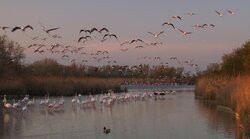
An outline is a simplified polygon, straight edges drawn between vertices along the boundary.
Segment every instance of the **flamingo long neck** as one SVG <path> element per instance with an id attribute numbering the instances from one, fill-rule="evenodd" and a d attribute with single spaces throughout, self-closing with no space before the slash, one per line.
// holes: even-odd
<path id="1" fill-rule="evenodd" d="M 3 101 L 4 105 L 6 105 L 7 101 L 6 97 L 5 95 Z"/>

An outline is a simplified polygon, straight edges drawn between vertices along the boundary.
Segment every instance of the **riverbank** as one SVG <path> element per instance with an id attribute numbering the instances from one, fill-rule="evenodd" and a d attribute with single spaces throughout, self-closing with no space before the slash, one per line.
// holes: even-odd
<path id="1" fill-rule="evenodd" d="M 74 93 L 78 93 L 83 95 L 96 94 L 104 93 L 109 92 L 107 91 L 111 89 L 117 92 L 119 92 L 126 91 L 120 87 L 121 84 L 123 80 L 122 78 L 106 78 L 84 77 L 63 77 L 53 76 L 43 77 L 35 76 L 31 76 L 29 77 L 22 78 L 8 79 L 1 79 L 0 82 L 0 95 L 4 95 L 4 94 L 8 95 L 23 96 L 23 95 L 28 94 L 32 96 L 43 96 L 48 94 L 52 96 L 72 96 L 76 94 Z"/>
<path id="2" fill-rule="evenodd" d="M 220 107 L 218 108 L 223 108 L 228 110 L 230 109 L 235 113 L 237 117 L 241 122 L 243 126 L 243 130 L 245 135 L 249 136 L 250 134 L 250 86 L 249 88 L 250 80 L 250 76 L 239 76 L 235 77 L 221 76 L 216 75 L 212 76 L 210 75 L 208 76 L 203 76 L 199 77 L 196 84 L 195 93 L 196 98 L 201 98 L 205 100 L 211 101 L 216 103 L 216 105 Z"/>

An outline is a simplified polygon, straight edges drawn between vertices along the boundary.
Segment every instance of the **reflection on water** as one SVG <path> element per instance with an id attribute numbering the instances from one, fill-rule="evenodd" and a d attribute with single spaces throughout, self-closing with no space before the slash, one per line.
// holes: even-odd
<path id="1" fill-rule="evenodd" d="M 231 138 L 235 136 L 237 129 L 237 127 L 235 121 L 236 120 L 234 115 L 222 110 L 216 110 L 216 105 L 210 104 L 205 103 L 198 100 L 197 99 L 196 103 L 198 107 L 200 114 L 202 114 L 207 121 L 206 123 L 210 130 L 208 131 L 212 134 L 221 134 L 223 133 L 225 138 Z"/>
<path id="2" fill-rule="evenodd" d="M 66 139 L 70 138 L 75 139 L 85 138 L 92 139 L 103 139 L 107 138 L 112 139 L 126 139 L 130 138 L 145 139 L 185 139 L 236 139 L 236 128 L 235 119 L 228 113 L 216 110 L 213 106 L 209 106 L 194 99 L 194 95 L 193 92 L 183 92 L 178 92 L 173 95 L 169 95 L 164 99 L 158 99 L 150 98 L 143 100 L 135 100 L 127 102 L 116 103 L 112 106 L 105 106 L 98 104 L 95 106 L 79 107 L 71 104 L 71 98 L 65 98 L 65 106 L 64 111 L 55 112 L 49 111 L 45 108 L 38 105 L 29 108 L 28 111 L 11 111 L 1 110 L 0 119 L 0 138 L 3 139 L 52 139 Z M 103 133 L 103 127 L 105 126 L 111 129 L 111 133 L 107 135 Z"/>

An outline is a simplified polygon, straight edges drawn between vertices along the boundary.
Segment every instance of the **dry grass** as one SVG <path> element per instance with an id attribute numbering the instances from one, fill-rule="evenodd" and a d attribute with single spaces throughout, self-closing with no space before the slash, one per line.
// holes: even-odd
<path id="1" fill-rule="evenodd" d="M 218 105 L 221 105 L 232 108 L 235 112 L 239 113 L 241 121 L 244 126 L 245 131 L 249 133 L 250 131 L 250 76 L 245 76 L 231 77 L 233 78 L 219 76 L 211 77 L 203 76 L 198 79 L 196 86 L 196 93 L 195 91 L 196 96 L 202 97 L 202 98 L 216 101 Z"/>

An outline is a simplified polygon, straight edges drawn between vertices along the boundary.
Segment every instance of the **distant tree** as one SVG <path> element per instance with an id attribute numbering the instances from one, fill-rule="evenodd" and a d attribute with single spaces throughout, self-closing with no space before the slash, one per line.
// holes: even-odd
<path id="1" fill-rule="evenodd" d="M 59 64 L 56 60 L 47 58 L 45 59 L 41 59 L 43 60 L 36 61 L 27 67 L 31 72 L 31 74 L 35 75 L 44 76 L 61 75 L 63 74 L 63 66 Z"/>
<path id="2" fill-rule="evenodd" d="M 212 63 L 208 65 L 206 70 L 205 73 L 208 74 L 219 74 L 221 69 L 221 64 L 216 63 Z"/>
<path id="3" fill-rule="evenodd" d="M 21 67 L 22 69 L 21 62 L 21 61 L 25 56 L 23 52 L 24 51 L 23 47 L 19 46 L 21 45 L 13 41 L 10 41 L 7 36 L 3 35 L 5 36 L 0 36 L 0 77 L 4 77 L 3 76 L 7 77 L 16 75 L 21 73 Z"/>
<path id="4" fill-rule="evenodd" d="M 250 41 L 248 41 L 241 47 L 236 49 L 231 53 L 223 56 L 222 59 L 223 60 L 222 65 L 222 71 L 227 74 L 232 75 L 243 74 L 248 73 L 249 75 L 250 71 Z"/>

